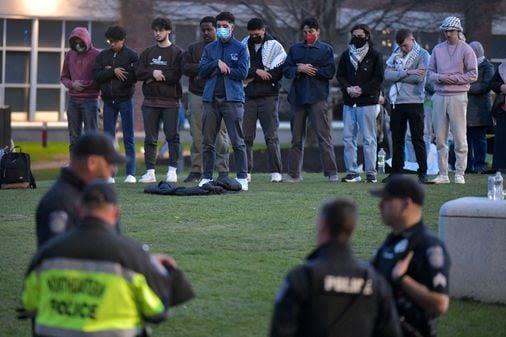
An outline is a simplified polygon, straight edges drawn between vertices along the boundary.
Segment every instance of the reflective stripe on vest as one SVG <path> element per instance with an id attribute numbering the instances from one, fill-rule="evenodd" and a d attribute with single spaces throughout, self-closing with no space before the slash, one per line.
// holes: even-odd
<path id="1" fill-rule="evenodd" d="M 35 333 L 42 335 L 56 337 L 132 337 L 141 336 L 143 329 L 114 330 L 89 332 L 87 332 L 49 327 L 39 324 L 35 324 Z"/>

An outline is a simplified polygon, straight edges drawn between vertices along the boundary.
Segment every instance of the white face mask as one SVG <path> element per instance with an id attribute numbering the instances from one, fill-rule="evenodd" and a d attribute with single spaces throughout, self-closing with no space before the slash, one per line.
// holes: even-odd
<path id="1" fill-rule="evenodd" d="M 74 44 L 74 50 L 78 52 L 78 53 L 82 53 L 82 52 L 86 51 L 86 47 L 85 45 L 78 42 Z"/>

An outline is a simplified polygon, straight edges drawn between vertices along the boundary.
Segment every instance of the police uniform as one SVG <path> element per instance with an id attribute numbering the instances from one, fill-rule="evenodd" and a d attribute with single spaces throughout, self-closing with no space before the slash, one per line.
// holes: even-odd
<path id="1" fill-rule="evenodd" d="M 142 335 L 145 321 L 157 323 L 167 318 L 169 304 L 173 304 L 175 297 L 179 297 L 178 301 L 184 301 L 194 296 L 187 281 L 183 287 L 179 285 L 179 292 L 184 287 L 185 294 L 174 294 L 171 283 L 176 272 L 181 275 L 179 270 L 165 269 L 138 244 L 116 233 L 112 226 L 95 217 L 85 217 L 74 229 L 59 236 L 40 249 L 33 259 L 26 275 L 22 297 L 23 305 L 26 310 L 35 312 L 34 332 L 36 337 L 47 336 L 57 337 L 62 336 L 113 336 L 130 337 Z"/>
<path id="2" fill-rule="evenodd" d="M 379 272 L 391 283 L 405 337 L 412 336 L 419 336 L 432 337 L 436 336 L 437 315 L 428 313 L 418 306 L 414 302 L 402 289 L 400 284 L 392 281 L 391 276 L 392 270 L 398 261 L 404 259 L 409 252 L 415 252 L 406 274 L 432 291 L 444 294 L 448 294 L 449 289 L 448 278 L 450 263 L 449 257 L 443 243 L 426 228 L 421 220 L 419 223 L 397 235 L 392 233 L 388 236 L 374 257 L 372 263 Z"/>
<path id="3" fill-rule="evenodd" d="M 390 289 L 386 281 L 371 268 L 353 257 L 349 244 L 333 240 L 317 248 L 309 257 L 305 264 L 292 270 L 287 276 L 277 294 L 270 335 L 271 337 L 288 336 L 309 336 L 313 337 L 326 336 L 363 336 L 401 336 L 398 318 Z"/>
<path id="4" fill-rule="evenodd" d="M 39 203 L 36 213 L 36 231 L 38 247 L 53 237 L 64 232 L 69 228 L 74 227 L 78 220 L 77 209 L 77 205 L 80 200 L 82 192 L 86 184 L 81 178 L 76 175 L 68 168 L 63 168 L 59 177 L 55 183 L 51 188 L 44 196 Z"/>

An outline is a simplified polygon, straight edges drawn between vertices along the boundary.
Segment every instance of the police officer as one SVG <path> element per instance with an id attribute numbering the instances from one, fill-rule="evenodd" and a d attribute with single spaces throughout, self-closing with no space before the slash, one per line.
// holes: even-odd
<path id="1" fill-rule="evenodd" d="M 428 230 L 422 221 L 422 208 L 424 200 L 424 191 L 419 183 L 406 176 L 397 175 L 392 177 L 382 189 L 372 190 L 372 194 L 381 197 L 379 205 L 383 222 L 393 230 L 378 250 L 372 262 L 375 267 L 391 284 L 405 337 L 435 337 L 437 317 L 447 311 L 449 304 L 449 298 L 448 294 L 449 284 L 448 278 L 450 263 L 449 257 L 443 243 Z"/>
<path id="2" fill-rule="evenodd" d="M 56 182 L 40 201 L 36 211 L 36 229 L 38 248 L 48 240 L 74 226 L 78 220 L 78 216 L 76 207 L 80 200 L 82 192 L 87 183 L 96 179 L 107 179 L 111 177 L 117 163 L 125 163 L 125 158 L 116 151 L 110 137 L 97 132 L 88 132 L 80 137 L 74 146 L 70 155 L 70 162 L 68 166 L 63 168 Z"/>
<path id="3" fill-rule="evenodd" d="M 143 336 L 145 322 L 159 323 L 167 318 L 169 305 L 179 304 L 193 297 L 193 291 L 173 259 L 168 256 L 150 255 L 143 247 L 122 235 L 117 235 L 115 228 L 120 212 L 114 187 L 104 181 L 97 181 L 89 184 L 83 192 L 80 210 L 81 219 L 75 228 L 53 239 L 41 248 L 32 260 L 25 278 L 22 300 L 24 309 L 34 314 L 34 335 L 38 337 L 45 336 L 122 336 L 126 337 Z"/>
<path id="4" fill-rule="evenodd" d="M 356 259 L 352 254 L 350 243 L 357 221 L 357 211 L 355 205 L 347 200 L 337 199 L 327 203 L 322 207 L 317 225 L 317 241 L 318 247 L 308 258 L 307 262 L 291 271 L 282 284 L 277 294 L 271 328 L 270 336 L 309 336 L 313 337 L 326 336 L 388 336 L 393 337 L 401 335 L 398 317 L 389 286 L 382 276 L 376 273 L 373 268 Z"/>

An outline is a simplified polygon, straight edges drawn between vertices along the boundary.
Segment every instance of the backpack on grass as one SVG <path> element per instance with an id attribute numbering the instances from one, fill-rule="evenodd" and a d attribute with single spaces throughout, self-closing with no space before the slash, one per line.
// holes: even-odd
<path id="1" fill-rule="evenodd" d="M 36 183 L 31 171 L 30 155 L 22 152 L 20 147 L 17 146 L 11 149 L 5 149 L 2 156 L 0 158 L 0 188 L 3 189 L 26 188 L 36 188 Z"/>

